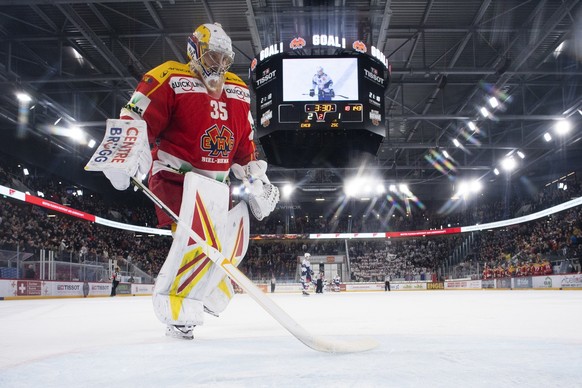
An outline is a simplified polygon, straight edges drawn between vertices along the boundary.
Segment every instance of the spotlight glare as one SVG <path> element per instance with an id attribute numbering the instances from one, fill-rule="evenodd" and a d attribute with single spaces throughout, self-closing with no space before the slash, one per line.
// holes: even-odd
<path id="1" fill-rule="evenodd" d="M 480 181 L 476 180 L 472 182 L 470 188 L 473 193 L 477 193 L 481 192 L 482 188 L 482 184 Z"/>

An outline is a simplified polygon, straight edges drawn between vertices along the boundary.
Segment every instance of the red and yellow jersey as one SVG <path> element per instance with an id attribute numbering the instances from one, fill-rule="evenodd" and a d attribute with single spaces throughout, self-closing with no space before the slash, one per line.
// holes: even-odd
<path id="1" fill-rule="evenodd" d="M 223 91 L 219 99 L 213 99 L 200 79 L 190 71 L 189 65 L 170 61 L 159 66 L 145 74 L 130 100 L 122 110 L 120 118 L 141 118 L 147 122 L 149 143 L 154 144 L 152 176 L 163 170 L 171 171 L 172 169 L 192 170 L 220 181 L 225 180 L 232 163 L 246 164 L 255 159 L 255 149 L 250 112 L 250 93 L 244 82 L 233 73 L 227 73 Z"/>
<path id="2" fill-rule="evenodd" d="M 552 270 L 551 263 L 547 260 L 543 262 L 544 272 L 545 276 L 546 275 L 552 274 L 553 271 Z"/>
<path id="3" fill-rule="evenodd" d="M 179 212 L 181 202 L 183 175 L 176 172 L 193 171 L 202 175 L 224 182 L 228 176 L 230 168 L 233 163 L 244 165 L 252 160 L 256 160 L 256 150 L 253 138 L 252 117 L 250 113 L 250 93 L 244 82 L 233 73 L 226 73 L 224 87 L 219 99 L 214 99 L 209 95 L 203 82 L 191 72 L 189 65 L 172 61 L 168 61 L 145 74 L 137 87 L 130 100 L 123 108 L 120 115 L 121 119 L 143 119 L 147 122 L 149 143 L 154 145 L 152 152 L 153 163 L 150 179 L 150 189 L 157 195 L 175 212 Z M 163 212 L 158 211 L 159 226 L 169 225 L 171 221 Z"/>

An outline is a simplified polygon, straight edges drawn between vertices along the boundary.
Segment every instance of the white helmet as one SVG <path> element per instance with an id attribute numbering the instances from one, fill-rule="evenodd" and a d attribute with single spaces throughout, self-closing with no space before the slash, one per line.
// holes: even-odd
<path id="1" fill-rule="evenodd" d="M 232 64 L 234 60 L 234 54 L 230 37 L 225 33 L 220 24 L 216 23 L 212 24 L 203 24 L 199 26 L 188 40 L 187 53 L 190 60 L 190 67 L 192 71 L 200 75 L 211 96 L 217 98 L 221 95 L 225 79 L 225 74 Z"/>
<path id="2" fill-rule="evenodd" d="M 311 256 L 310 253 L 305 253 L 304 256 L 305 258 L 309 258 Z"/>
<path id="3" fill-rule="evenodd" d="M 316 70 L 319 75 L 323 74 L 324 70 L 323 71 L 323 67 L 319 66 L 316 69 Z"/>

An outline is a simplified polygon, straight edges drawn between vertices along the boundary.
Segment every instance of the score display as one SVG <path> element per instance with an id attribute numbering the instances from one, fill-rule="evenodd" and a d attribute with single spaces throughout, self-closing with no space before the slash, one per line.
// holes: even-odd
<path id="1" fill-rule="evenodd" d="M 251 73 L 251 84 L 255 93 L 256 134 L 270 163 L 286 167 L 344 166 L 359 158 L 363 154 L 375 154 L 386 134 L 384 94 L 389 82 L 388 70 L 382 62 L 366 54 L 357 52 L 343 52 L 342 54 L 325 56 L 278 54 L 273 55 L 256 64 Z"/>
<path id="2" fill-rule="evenodd" d="M 307 103 L 303 105 L 303 111 L 299 118 L 299 128 L 305 129 L 312 128 L 339 128 L 346 123 L 363 123 L 363 103 L 347 103 L 341 104 L 342 108 L 338 110 L 338 104 L 334 103 Z M 279 123 L 295 125 L 297 122 L 294 112 L 296 105 L 284 103 L 279 105 Z"/>

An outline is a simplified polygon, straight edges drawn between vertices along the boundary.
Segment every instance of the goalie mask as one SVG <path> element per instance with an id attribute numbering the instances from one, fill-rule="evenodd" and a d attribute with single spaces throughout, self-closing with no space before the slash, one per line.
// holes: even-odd
<path id="1" fill-rule="evenodd" d="M 215 23 L 213 24 L 203 24 L 196 29 L 193 34 L 188 40 L 187 53 L 190 60 L 190 66 L 191 70 L 200 76 L 210 95 L 214 98 L 219 98 L 225 81 L 225 74 L 232 64 L 234 60 L 234 54 L 230 37 L 225 33 L 220 24 Z"/>

